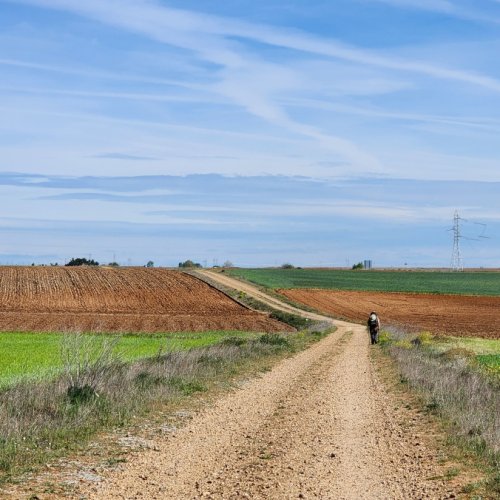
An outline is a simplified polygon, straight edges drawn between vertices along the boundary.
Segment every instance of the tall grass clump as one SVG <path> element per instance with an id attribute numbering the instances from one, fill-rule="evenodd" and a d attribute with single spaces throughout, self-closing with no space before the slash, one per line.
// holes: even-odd
<path id="1" fill-rule="evenodd" d="M 500 383 L 496 380 L 488 377 L 475 367 L 466 349 L 455 349 L 453 353 L 443 353 L 432 349 L 429 345 L 430 340 L 428 335 L 413 338 L 398 329 L 389 329 L 384 335 L 384 346 L 397 361 L 403 381 L 420 391 L 424 397 L 428 408 L 442 416 L 450 423 L 452 432 L 458 441 L 490 461 L 497 471 L 500 466 Z"/>
<path id="2" fill-rule="evenodd" d="M 115 352 L 115 348 L 119 341 L 119 337 L 100 339 L 76 332 L 64 336 L 61 345 L 61 356 L 63 364 L 64 378 L 67 382 L 67 393 L 69 400 L 73 403 L 83 402 L 98 397 L 100 390 L 105 388 L 107 381 L 114 371 L 121 373 L 123 366 Z"/>
<path id="3" fill-rule="evenodd" d="M 124 425 L 134 416 L 144 414 L 159 404 L 170 403 L 194 393 L 207 390 L 214 382 L 228 379 L 240 370 L 250 370 L 262 359 L 294 350 L 316 340 L 319 336 L 304 332 L 285 337 L 264 335 L 243 339 L 236 337 L 214 345 L 186 350 L 159 351 L 156 356 L 134 361 L 125 361 L 117 354 L 113 341 L 80 334 L 67 334 L 62 344 L 61 352 L 64 368 L 51 379 L 29 380 L 0 389 L 0 482 L 83 444 L 97 431 L 107 427 Z"/>

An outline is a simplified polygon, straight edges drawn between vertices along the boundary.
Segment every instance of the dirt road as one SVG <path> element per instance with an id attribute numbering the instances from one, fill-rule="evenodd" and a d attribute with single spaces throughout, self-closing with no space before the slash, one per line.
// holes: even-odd
<path id="1" fill-rule="evenodd" d="M 213 280 L 226 287 L 235 289 L 243 292 L 250 296 L 255 298 L 277 309 L 282 311 L 300 315 L 306 318 L 318 321 L 326 321 L 333 322 L 332 318 L 311 312 L 304 311 L 282 301 L 277 298 L 273 297 L 262 291 L 256 286 L 236 279 L 221 273 L 208 271 L 199 271 L 197 274 L 204 276 L 211 280 Z M 335 324 L 349 326 L 352 324 L 345 322 L 335 321 Z"/>
<path id="2" fill-rule="evenodd" d="M 362 326 L 342 323 L 334 333 L 304 352 L 282 362 L 271 371 L 218 400 L 214 405 L 201 411 L 185 426 L 158 440 L 152 449 L 142 452 L 98 483 L 81 492 L 88 498 L 165 499 L 211 498 L 216 499 L 250 498 L 256 499 L 320 498 L 327 499 L 382 499 L 453 498 L 443 481 L 430 478 L 439 474 L 434 451 L 424 436 L 416 414 L 406 409 L 396 409 L 397 403 L 394 396 L 385 391 L 371 362 L 366 332 Z M 250 293 L 248 285 L 240 287 Z"/>

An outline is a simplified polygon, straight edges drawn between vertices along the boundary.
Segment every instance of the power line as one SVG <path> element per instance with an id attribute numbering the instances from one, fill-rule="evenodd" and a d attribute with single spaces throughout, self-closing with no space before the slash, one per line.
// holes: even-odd
<path id="1" fill-rule="evenodd" d="M 485 235 L 487 227 L 487 225 L 483 223 L 478 222 L 474 222 L 474 224 L 482 226 L 482 231 L 480 235 L 478 235 L 478 239 L 490 239 L 488 238 L 490 237 Z"/>

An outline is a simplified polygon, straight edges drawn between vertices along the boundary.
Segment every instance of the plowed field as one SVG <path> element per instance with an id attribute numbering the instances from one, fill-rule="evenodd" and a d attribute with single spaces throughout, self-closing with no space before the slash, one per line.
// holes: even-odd
<path id="1" fill-rule="evenodd" d="M 288 329 L 285 325 L 244 307 L 205 283 L 189 275 L 179 272 L 160 269 L 133 268 L 121 269 L 111 268 L 39 267 L 0 267 L 0 331 L 53 331 L 76 330 L 88 331 L 155 332 L 219 330 L 278 331 Z"/>
<path id="2" fill-rule="evenodd" d="M 296 289 L 292 290 L 279 290 L 280 293 L 297 302 L 305 304 L 322 312 L 353 321 L 364 322 L 373 309 L 379 314 L 383 325 L 391 324 L 412 331 L 426 330 L 438 334 L 462 336 L 474 336 L 488 338 L 500 338 L 500 327 L 498 321 L 498 316 L 500 309 L 500 297 L 489 297 L 396 293 L 322 290 L 316 289 Z"/>

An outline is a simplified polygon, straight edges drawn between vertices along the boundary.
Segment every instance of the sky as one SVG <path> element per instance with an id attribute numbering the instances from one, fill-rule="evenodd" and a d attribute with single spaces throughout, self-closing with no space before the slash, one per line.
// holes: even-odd
<path id="1" fill-rule="evenodd" d="M 465 267 L 500 267 L 500 0 L 280 0 L 84 0 L 2 0 L 0 8 L 0 264 L 63 263 L 77 255 L 125 265 L 143 265 L 150 260 L 167 267 L 190 258 L 208 266 L 229 261 L 238 266 L 274 266 L 289 262 L 299 266 L 348 266 L 370 258 L 376 267 L 449 267 L 453 248 L 453 217 L 456 209 L 461 217 L 461 252 Z"/>

